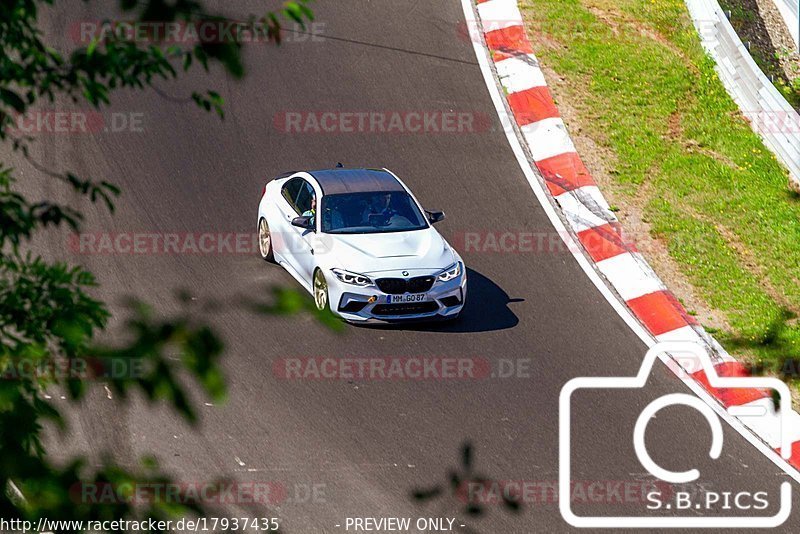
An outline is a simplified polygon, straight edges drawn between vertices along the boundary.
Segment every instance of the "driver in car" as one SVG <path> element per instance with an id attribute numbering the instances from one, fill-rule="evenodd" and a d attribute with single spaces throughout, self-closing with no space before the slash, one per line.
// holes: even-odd
<path id="1" fill-rule="evenodd" d="M 316 224 L 315 218 L 316 212 L 316 196 L 312 196 L 311 200 L 310 209 L 302 213 L 302 217 L 309 217 L 312 225 Z"/>
<path id="2" fill-rule="evenodd" d="M 380 215 L 387 222 L 391 217 L 397 213 L 391 206 L 391 193 L 381 193 L 375 195 L 372 197 L 369 205 L 362 215 L 362 224 L 373 224 L 375 220 L 375 216 Z"/>

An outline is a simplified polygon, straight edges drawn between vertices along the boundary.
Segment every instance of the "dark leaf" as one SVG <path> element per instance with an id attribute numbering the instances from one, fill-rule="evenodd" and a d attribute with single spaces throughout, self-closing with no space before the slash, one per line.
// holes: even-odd
<path id="1" fill-rule="evenodd" d="M 25 104 L 23 100 L 19 95 L 12 91 L 8 89 L 0 87 L 0 100 L 7 105 L 13 108 L 17 112 L 22 114 L 25 110 Z"/>

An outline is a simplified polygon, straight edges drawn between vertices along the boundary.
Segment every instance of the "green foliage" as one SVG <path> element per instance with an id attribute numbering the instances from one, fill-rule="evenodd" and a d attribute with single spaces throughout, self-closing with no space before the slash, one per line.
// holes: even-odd
<path id="1" fill-rule="evenodd" d="M 134 393 L 151 402 L 167 403 L 190 424 L 198 421 L 187 391 L 186 377 L 193 379 L 207 396 L 220 402 L 226 395 L 225 381 L 219 364 L 224 345 L 208 326 L 196 322 L 187 311 L 165 319 L 138 300 L 129 302 L 128 342 L 120 346 L 99 346 L 96 339 L 105 328 L 110 315 L 105 305 L 89 294 L 96 285 L 95 277 L 82 267 L 49 261 L 26 252 L 27 243 L 43 229 L 65 225 L 79 230 L 83 215 L 78 208 L 45 200 L 32 201 L 16 190 L 13 170 L 0 164 L 0 373 L 0 516 L 6 519 L 116 519 L 130 517 L 160 518 L 201 511 L 201 504 L 188 498 L 173 502 L 156 501 L 137 507 L 127 502 L 91 503 L 75 499 L 74 490 L 84 484 L 149 484 L 169 481 L 153 459 L 143 458 L 139 469 L 128 470 L 107 459 L 98 469 L 81 457 L 57 466 L 48 456 L 43 435 L 45 428 L 66 429 L 66 420 L 46 391 L 58 391 L 77 402 L 87 394 L 86 377 L 103 378 L 107 387 L 123 400 Z M 137 42 L 111 33 L 66 53 L 48 46 L 38 25 L 40 9 L 56 3 L 52 0 L 11 0 L 0 2 L 0 140 L 26 157 L 33 139 L 12 129 L 14 118 L 41 102 L 64 98 L 98 107 L 108 104 L 115 90 L 122 88 L 147 89 L 156 81 L 172 79 L 198 65 L 207 71 L 215 62 L 236 78 L 244 75 L 240 42 L 202 42 L 186 47 Z M 142 2 L 119 0 L 119 5 L 133 20 L 193 23 L 225 19 L 192 0 Z M 59 181 L 67 189 L 112 211 L 120 190 L 109 181 L 81 178 L 68 171 L 42 171 L 44 179 Z M 302 24 L 313 17 L 306 0 L 284 2 L 283 9 L 250 19 L 266 27 L 269 39 L 279 45 L 282 20 Z M 289 290 L 276 291 L 271 302 L 253 303 L 252 308 L 269 313 L 290 313 L 308 310 L 308 300 Z M 193 98 L 198 105 L 223 117 L 223 97 L 212 90 L 194 92 Z M 103 374 L 104 366 L 119 363 L 136 366 L 137 373 Z M 331 325 L 331 317 L 319 316 Z M 31 372 L 17 372 L 23 367 Z"/>

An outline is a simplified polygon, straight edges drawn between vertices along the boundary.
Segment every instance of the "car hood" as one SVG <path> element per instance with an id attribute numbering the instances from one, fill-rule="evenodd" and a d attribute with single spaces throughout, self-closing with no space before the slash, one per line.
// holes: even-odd
<path id="1" fill-rule="evenodd" d="M 369 234 L 326 234 L 330 239 L 330 258 L 334 262 L 328 267 L 337 267 L 363 274 L 402 269 L 407 270 L 421 269 L 430 270 L 442 269 L 452 264 L 456 260 L 453 251 L 437 231 L 432 228 L 422 230 L 404 232 Z"/>

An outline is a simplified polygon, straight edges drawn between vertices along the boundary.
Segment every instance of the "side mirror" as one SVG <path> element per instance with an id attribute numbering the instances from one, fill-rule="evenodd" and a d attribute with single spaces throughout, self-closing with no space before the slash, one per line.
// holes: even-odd
<path id="1" fill-rule="evenodd" d="M 430 211 L 426 211 L 426 214 L 431 224 L 435 224 L 445 219 L 445 213 L 441 211 L 436 211 L 432 212 Z"/>
<path id="2" fill-rule="evenodd" d="M 292 226 L 293 226 L 308 230 L 314 230 L 314 225 L 312 221 L 312 217 L 306 216 L 301 216 L 293 218 L 291 222 Z"/>

